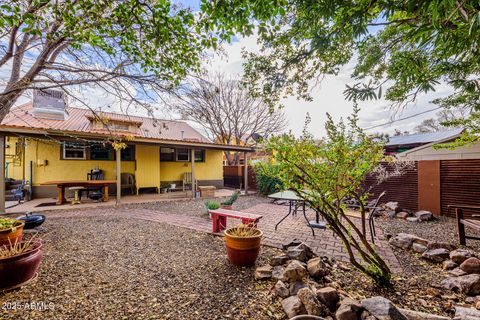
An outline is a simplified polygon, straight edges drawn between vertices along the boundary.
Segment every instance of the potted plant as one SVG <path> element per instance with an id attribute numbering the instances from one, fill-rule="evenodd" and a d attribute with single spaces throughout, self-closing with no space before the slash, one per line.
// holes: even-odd
<path id="1" fill-rule="evenodd" d="M 0 218 L 0 246 L 5 245 L 12 243 L 20 242 L 22 240 L 23 230 L 25 223 L 24 221 L 19 220 L 11 218 Z"/>
<path id="2" fill-rule="evenodd" d="M 216 201 L 212 200 L 207 200 L 205 203 L 205 207 L 211 219 L 210 210 L 215 210 L 220 208 L 220 203 Z"/>
<path id="3" fill-rule="evenodd" d="M 240 194 L 240 192 L 236 191 L 226 200 L 222 202 L 221 203 L 221 208 L 224 209 L 232 210 L 233 209 L 233 205 L 237 200 Z"/>
<path id="4" fill-rule="evenodd" d="M 230 262 L 237 266 L 253 266 L 258 256 L 260 250 L 261 240 L 263 232 L 252 225 L 246 225 L 242 224 L 230 228 L 224 231 L 227 255 Z"/>
<path id="5" fill-rule="evenodd" d="M 0 290 L 10 290 L 21 286 L 29 282 L 36 276 L 42 256 L 42 245 L 41 241 L 34 241 L 32 237 L 30 240 L 21 242 L 19 241 L 0 247 Z"/>

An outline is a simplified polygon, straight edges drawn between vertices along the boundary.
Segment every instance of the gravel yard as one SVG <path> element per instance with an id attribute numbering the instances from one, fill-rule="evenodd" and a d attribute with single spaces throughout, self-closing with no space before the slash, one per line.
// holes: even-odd
<path id="1" fill-rule="evenodd" d="M 198 216 L 208 216 L 204 204 L 207 199 L 180 199 L 178 200 L 162 201 L 154 202 L 125 204 L 124 206 L 128 208 L 143 208 L 153 210 L 157 210 L 162 212 L 180 214 Z M 233 206 L 234 210 L 243 210 L 254 206 L 261 203 L 270 202 L 268 198 L 256 195 L 251 195 L 247 196 L 240 196 Z M 215 200 L 219 202 L 226 200 L 228 197 L 216 198 Z"/>
<path id="2" fill-rule="evenodd" d="M 141 221 L 127 218 L 105 217 L 78 218 L 51 218 L 45 224 L 46 233 L 42 234 L 45 246 L 39 277 L 31 284 L 20 289 L 0 295 L 1 309 L 0 314 L 2 319 L 193 319 L 268 319 L 285 317 L 278 304 L 269 294 L 269 283 L 261 284 L 253 280 L 253 269 L 241 269 L 231 266 L 226 259 L 224 245 L 221 238 L 185 229 L 153 222 Z M 54 310 L 7 310 L 14 304 L 25 307 L 26 302 L 53 303 Z M 263 247 L 259 263 L 261 264 L 278 252 L 274 249 Z"/>

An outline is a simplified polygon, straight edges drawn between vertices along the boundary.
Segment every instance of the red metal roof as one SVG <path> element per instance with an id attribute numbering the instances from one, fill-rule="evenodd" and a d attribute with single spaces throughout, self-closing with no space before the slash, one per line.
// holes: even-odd
<path id="1" fill-rule="evenodd" d="M 32 113 L 33 108 L 31 103 L 12 108 L 1 123 L 0 127 L 7 127 L 33 129 L 53 130 L 104 135 L 112 134 L 108 129 L 101 129 L 92 122 L 93 113 L 88 109 L 69 107 L 65 108 L 68 114 L 65 120 L 55 120 L 39 118 L 35 117 Z M 133 137 L 166 140 L 189 141 L 209 143 L 210 141 L 185 122 L 173 120 L 162 120 L 144 117 L 126 115 L 113 113 L 100 112 L 96 114 L 110 122 L 114 122 L 131 123 L 133 127 L 140 125 L 138 130 L 124 131 L 112 131 L 116 134 L 121 135 L 132 135 Z"/>

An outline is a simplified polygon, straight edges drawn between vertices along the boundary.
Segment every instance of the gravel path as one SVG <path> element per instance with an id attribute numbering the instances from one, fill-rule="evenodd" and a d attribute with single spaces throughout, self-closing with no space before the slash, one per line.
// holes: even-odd
<path id="1" fill-rule="evenodd" d="M 92 217 L 88 218 L 51 218 L 45 224 L 46 233 L 42 235 L 45 246 L 44 255 L 38 279 L 33 283 L 18 290 L 0 295 L 0 318 L 7 319 L 272 319 L 284 317 L 278 304 L 269 294 L 269 284 L 260 284 L 252 279 L 253 269 L 242 269 L 231 266 L 226 259 L 223 241 L 217 237 L 159 223 L 112 217 Z M 53 303 L 54 310 L 5 310 L 6 305 L 27 303 L 36 302 Z M 262 251 L 259 263 L 263 263 L 278 251 L 264 247 Z"/>

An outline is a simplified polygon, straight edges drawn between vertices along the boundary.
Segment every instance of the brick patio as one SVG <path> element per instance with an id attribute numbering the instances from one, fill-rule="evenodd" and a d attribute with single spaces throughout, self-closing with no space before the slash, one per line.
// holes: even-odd
<path id="1" fill-rule="evenodd" d="M 290 216 L 279 226 L 277 231 L 274 230 L 276 224 L 288 211 L 288 206 L 267 203 L 254 206 L 245 211 L 263 215 L 258 227 L 264 232 L 263 244 L 278 247 L 295 239 L 307 242 L 314 250 L 317 254 L 332 257 L 344 261 L 348 261 L 348 257 L 341 241 L 338 237 L 334 237 L 332 231 L 315 229 L 316 236 L 313 238 L 310 228 L 308 228 L 302 213 L 294 217 Z M 118 216 L 122 216 L 164 223 L 208 233 L 212 233 L 212 225 L 211 220 L 205 217 L 191 216 L 183 214 L 175 214 L 140 208 L 134 208 L 134 209 L 122 207 L 116 209 L 112 207 L 106 207 L 104 208 L 97 208 L 78 210 L 59 211 L 48 213 L 48 217 L 103 216 L 101 215 Z M 384 239 L 382 231 L 377 227 L 377 239 L 375 243 L 381 256 L 387 261 L 395 273 L 400 273 L 402 269 L 388 243 Z M 313 210 L 307 210 L 307 217 L 311 220 L 315 219 Z M 231 223 L 240 223 L 239 220 L 234 220 L 230 219 Z M 360 219 L 352 217 L 359 225 Z"/>

